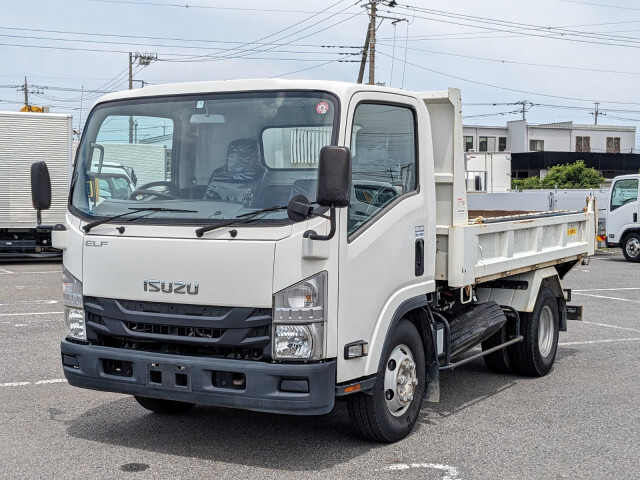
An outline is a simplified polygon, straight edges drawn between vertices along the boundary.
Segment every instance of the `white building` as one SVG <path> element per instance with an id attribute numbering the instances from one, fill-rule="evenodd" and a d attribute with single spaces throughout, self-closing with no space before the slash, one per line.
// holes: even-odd
<path id="1" fill-rule="evenodd" d="M 504 126 L 463 126 L 463 132 L 466 151 L 484 152 L 492 152 L 509 151 L 513 153 L 544 151 L 567 152 L 618 153 L 635 153 L 635 127 L 602 125 L 582 125 L 566 122 L 538 125 L 527 124 L 526 120 L 510 121 Z"/>

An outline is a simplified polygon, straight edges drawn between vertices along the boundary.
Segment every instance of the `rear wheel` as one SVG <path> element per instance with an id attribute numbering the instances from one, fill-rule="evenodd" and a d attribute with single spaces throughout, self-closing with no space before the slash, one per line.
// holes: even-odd
<path id="1" fill-rule="evenodd" d="M 133 396 L 139 404 L 146 409 L 161 414 L 178 414 L 186 412 L 193 408 L 195 404 L 191 403 L 160 399 L 138 396 Z"/>
<path id="2" fill-rule="evenodd" d="M 626 236 L 622 246 L 622 251 L 624 256 L 627 261 L 636 263 L 640 262 L 640 234 L 636 233 L 630 233 Z"/>
<path id="3" fill-rule="evenodd" d="M 533 312 L 529 313 L 520 313 L 521 325 L 521 333 L 525 339 L 521 342 L 514 344 L 509 350 L 512 363 L 515 371 L 522 374 L 533 376 L 543 376 L 549 373 L 553 365 L 557 349 L 559 330 L 559 317 L 557 300 L 550 288 L 542 287 L 539 292 Z"/>
<path id="4" fill-rule="evenodd" d="M 416 327 L 409 321 L 403 319 L 395 329 L 384 353 L 383 362 L 379 367 L 377 379 L 372 395 L 360 393 L 347 396 L 349 413 L 352 423 L 361 435 L 372 440 L 389 443 L 397 441 L 409 434 L 416 422 L 421 407 L 425 385 L 425 360 L 422 342 Z"/>

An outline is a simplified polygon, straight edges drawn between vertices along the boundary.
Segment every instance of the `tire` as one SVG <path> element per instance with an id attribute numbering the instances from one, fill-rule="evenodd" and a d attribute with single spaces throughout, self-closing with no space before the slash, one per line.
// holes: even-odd
<path id="1" fill-rule="evenodd" d="M 636 233 L 630 233 L 626 235 L 624 241 L 621 246 L 622 248 L 622 252 L 626 260 L 630 262 L 636 263 L 640 262 L 640 234 Z"/>
<path id="2" fill-rule="evenodd" d="M 508 347 L 505 348 L 484 356 L 483 359 L 487 367 L 494 372 L 499 373 L 509 373 L 513 372 L 513 365 L 510 356 Z M 485 351 L 504 343 L 510 339 L 510 335 L 508 331 L 508 325 L 504 325 L 501 329 L 486 340 L 482 342 L 482 350 Z"/>
<path id="3" fill-rule="evenodd" d="M 179 414 L 184 413 L 192 409 L 196 405 L 192 403 L 183 402 L 161 399 L 152 398 L 140 396 L 134 396 L 135 400 L 143 407 L 148 410 L 161 414 Z"/>
<path id="4" fill-rule="evenodd" d="M 416 422 L 421 408 L 425 387 L 425 357 L 421 338 L 415 326 L 404 318 L 392 332 L 382 357 L 372 394 L 358 393 L 347 396 L 349 414 L 352 424 L 361 436 L 374 441 L 390 443 L 400 440 L 410 433 Z"/>
<path id="5" fill-rule="evenodd" d="M 501 307 L 494 302 L 490 301 L 485 303 L 476 305 L 471 309 L 464 313 L 450 320 L 451 352 L 452 357 L 472 348 L 488 338 L 500 330 L 506 321 L 506 317 Z"/>
<path id="6" fill-rule="evenodd" d="M 557 300 L 549 288 L 543 287 L 539 292 L 533 312 L 529 313 L 520 313 L 521 325 L 521 330 L 524 340 L 508 348 L 514 370 L 521 374 L 532 376 L 544 376 L 550 372 L 554 362 L 557 349 L 559 330 L 559 317 Z"/>

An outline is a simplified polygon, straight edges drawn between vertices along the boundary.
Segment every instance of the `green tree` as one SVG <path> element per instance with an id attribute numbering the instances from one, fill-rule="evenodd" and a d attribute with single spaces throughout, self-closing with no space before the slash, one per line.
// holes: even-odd
<path id="1" fill-rule="evenodd" d="M 597 188 L 605 180 L 596 169 L 586 166 L 583 160 L 577 160 L 574 164 L 557 165 L 552 167 L 547 174 L 541 181 L 542 188 L 552 189 L 556 187 L 561 188 L 575 189 L 582 188 Z"/>
<path id="2" fill-rule="evenodd" d="M 533 177 L 518 179 L 513 179 L 511 182 L 511 190 L 515 190 L 538 189 L 542 188 L 540 179 L 537 175 Z"/>

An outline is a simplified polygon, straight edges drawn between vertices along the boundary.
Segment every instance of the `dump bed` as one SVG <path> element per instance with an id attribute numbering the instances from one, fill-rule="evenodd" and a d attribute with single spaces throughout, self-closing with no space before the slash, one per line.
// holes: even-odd
<path id="1" fill-rule="evenodd" d="M 449 252 L 447 264 L 436 268 L 436 279 L 446 279 L 450 286 L 459 287 L 483 282 L 522 272 L 582 259 L 594 254 L 597 222 L 597 210 L 595 198 L 590 198 L 588 204 L 582 212 L 549 212 L 503 217 L 477 219 L 466 225 L 450 227 L 442 239 L 446 238 Z"/>
<path id="2" fill-rule="evenodd" d="M 547 212 L 496 217 L 476 217 L 469 221 L 464 166 L 464 151 L 462 141 L 462 112 L 460 92 L 456 88 L 443 92 L 424 92 L 422 98 L 428 110 L 432 134 L 435 190 L 436 246 L 435 279 L 447 282 L 450 287 L 462 287 L 549 266 L 572 262 L 593 254 L 596 243 L 597 209 L 595 197 L 590 197 L 583 211 L 565 212 Z"/>

